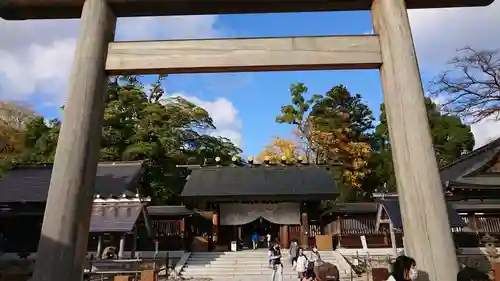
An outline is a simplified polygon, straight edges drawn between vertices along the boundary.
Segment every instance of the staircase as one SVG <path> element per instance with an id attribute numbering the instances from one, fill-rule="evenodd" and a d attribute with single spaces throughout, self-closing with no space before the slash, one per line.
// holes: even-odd
<path id="1" fill-rule="evenodd" d="M 200 278 L 204 277 L 213 279 L 214 281 L 223 280 L 263 280 L 269 279 L 272 272 L 268 264 L 268 257 L 267 250 L 260 249 L 255 251 L 247 250 L 235 252 L 202 252 L 192 253 L 187 261 L 181 271 L 181 276 L 185 278 Z M 297 280 L 297 273 L 293 271 L 290 263 L 288 250 L 283 250 L 283 281 Z M 323 260 L 337 265 L 334 255 L 331 251 L 320 251 Z M 341 279 L 347 280 L 347 276 L 344 271 L 339 268 Z"/>

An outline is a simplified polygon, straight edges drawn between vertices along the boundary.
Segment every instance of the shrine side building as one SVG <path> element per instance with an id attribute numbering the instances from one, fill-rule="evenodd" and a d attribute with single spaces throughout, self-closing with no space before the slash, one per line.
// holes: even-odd
<path id="1" fill-rule="evenodd" d="M 143 172 L 143 162 L 111 162 L 109 163 L 99 163 L 94 186 L 95 193 L 92 210 L 88 247 L 89 251 L 100 253 L 107 246 L 113 246 L 119 251 L 118 255 L 123 256 L 125 251 L 132 252 L 137 248 L 146 247 L 150 244 L 148 237 L 152 236 L 146 206 L 149 200 L 140 196 L 139 191 L 140 182 Z M 23 259 L 37 252 L 38 245 L 50 181 L 53 167 L 50 163 L 45 165 L 20 165 L 16 166 L 0 179 L 0 224 L 1 252 L 16 254 Z M 141 239 L 133 239 L 137 236 L 142 237 Z"/>
<path id="2" fill-rule="evenodd" d="M 461 157 L 452 163 L 439 169 L 448 208 L 448 215 L 456 246 L 461 247 L 478 247 L 483 245 L 481 240 L 484 235 L 489 234 L 500 239 L 500 139 L 497 139 Z M 339 237 L 338 247 L 351 248 L 362 248 L 360 237 L 365 235 L 369 248 L 389 248 L 392 243 L 388 226 L 379 222 L 391 220 L 394 224 L 395 239 L 398 248 L 403 246 L 403 230 L 400 211 L 396 206 L 398 202 L 396 194 L 374 194 L 373 202 L 360 202 L 339 204 L 325 211 L 321 216 L 321 221 L 327 231 Z"/>

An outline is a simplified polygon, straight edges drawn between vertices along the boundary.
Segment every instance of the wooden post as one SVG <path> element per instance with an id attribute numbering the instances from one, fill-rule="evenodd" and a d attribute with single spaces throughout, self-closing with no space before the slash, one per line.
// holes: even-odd
<path id="1" fill-rule="evenodd" d="M 125 240 L 126 236 L 127 235 L 123 234 L 120 239 L 119 244 L 118 259 L 123 259 L 124 255 L 125 245 Z"/>
<path id="2" fill-rule="evenodd" d="M 308 217 L 307 212 L 305 212 L 301 214 L 301 247 L 305 248 L 303 249 L 308 249 L 309 247 L 308 243 L 309 235 L 309 230 Z"/>
<path id="3" fill-rule="evenodd" d="M 133 242 L 131 254 L 131 259 L 135 259 L 136 257 L 137 243 L 138 235 L 138 231 L 137 226 L 134 226 L 133 233 L 132 231 L 133 238 L 132 242 Z"/>
<path id="4" fill-rule="evenodd" d="M 425 272 L 422 276 L 428 275 L 430 281 L 454 281 L 458 270 L 458 266 L 440 178 L 433 148 L 424 100 L 424 96 L 406 8 L 404 0 L 374 0 L 372 7 L 372 16 L 375 33 L 379 35 L 383 63 L 380 70 L 393 157 L 404 229 L 406 246 L 406 254 L 415 258 L 419 270 Z"/>
<path id="5" fill-rule="evenodd" d="M 97 246 L 97 250 L 96 259 L 100 259 L 102 250 L 102 235 L 103 234 L 99 233 L 97 239 L 98 237 Z"/>
<path id="6" fill-rule="evenodd" d="M 395 235 L 394 228 L 392 220 L 389 223 L 390 236 L 392 249 L 394 257 L 394 258 L 398 257 L 397 246 L 396 236 Z"/>
<path id="7" fill-rule="evenodd" d="M 104 101 L 107 94 L 107 78 L 104 70 L 108 47 L 108 42 L 113 41 L 116 19 L 105 0 L 86 0 L 83 6 L 78 39 L 71 73 L 68 85 L 68 94 L 63 115 L 63 121 L 58 142 L 45 212 L 37 256 L 42 258 L 36 260 L 33 281 L 58 281 L 81 280 L 85 255 L 86 254 L 93 194 L 100 146 L 101 126 L 103 117 Z"/>
<path id="8" fill-rule="evenodd" d="M 290 245 L 289 236 L 288 225 L 282 225 L 281 228 L 282 228 L 281 233 L 282 231 L 282 236 L 281 234 L 282 239 L 281 244 L 282 242 L 282 248 L 287 249 L 288 249 Z"/>

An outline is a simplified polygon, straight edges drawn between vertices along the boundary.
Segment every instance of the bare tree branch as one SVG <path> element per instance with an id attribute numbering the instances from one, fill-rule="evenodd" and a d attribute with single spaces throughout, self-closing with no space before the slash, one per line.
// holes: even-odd
<path id="1" fill-rule="evenodd" d="M 461 117 L 464 121 L 475 123 L 487 118 L 493 118 L 500 121 L 500 50 L 490 51 L 478 51 L 472 48 L 469 47 L 459 50 L 460 55 L 448 62 L 450 69 L 443 72 L 436 77 L 431 83 L 429 89 L 432 98 L 439 103 L 441 110 L 445 113 Z"/>

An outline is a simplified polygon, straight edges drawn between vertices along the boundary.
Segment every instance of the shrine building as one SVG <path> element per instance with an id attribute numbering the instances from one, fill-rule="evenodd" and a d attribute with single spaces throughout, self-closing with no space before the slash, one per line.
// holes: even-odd
<path id="1" fill-rule="evenodd" d="M 314 237 L 311 231 L 310 223 L 319 217 L 319 205 L 322 200 L 335 200 L 340 193 L 327 168 L 323 167 L 304 164 L 288 164 L 284 160 L 283 163 L 274 165 L 269 164 L 255 165 L 251 162 L 248 166 L 227 166 L 201 167 L 193 169 L 187 180 L 181 195 L 186 205 L 194 209 L 213 212 L 213 226 L 206 239 L 207 247 L 213 250 L 228 250 L 232 241 L 239 241 L 239 247 L 247 247 L 251 245 L 251 236 L 256 233 L 263 237 L 267 234 L 271 235 L 273 241 L 279 241 L 282 247 L 288 247 L 291 240 L 296 239 L 302 246 L 306 247 L 316 241 L 310 241 L 310 236 Z"/>

